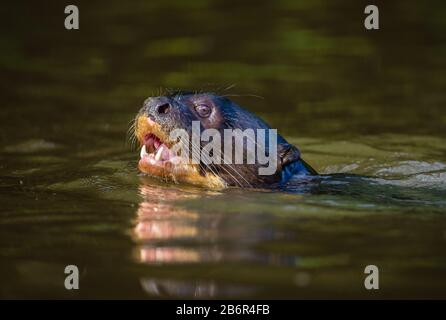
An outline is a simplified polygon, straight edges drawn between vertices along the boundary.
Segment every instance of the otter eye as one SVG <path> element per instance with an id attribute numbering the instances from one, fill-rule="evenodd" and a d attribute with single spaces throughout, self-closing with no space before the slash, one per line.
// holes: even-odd
<path id="1" fill-rule="evenodd" d="M 199 116 L 204 118 L 209 116 L 211 113 L 211 108 L 208 106 L 204 104 L 197 104 L 195 107 L 196 112 L 200 115 Z"/>

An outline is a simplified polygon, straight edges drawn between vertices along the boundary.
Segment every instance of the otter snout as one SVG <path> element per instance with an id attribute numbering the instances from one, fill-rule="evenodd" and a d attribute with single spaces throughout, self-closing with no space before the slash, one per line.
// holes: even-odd
<path id="1" fill-rule="evenodd" d="M 158 125 L 168 135 L 172 130 L 181 128 L 182 129 L 190 130 L 190 127 L 193 120 L 197 120 L 191 112 L 189 106 L 179 99 L 174 96 L 159 96 L 155 97 L 151 97 L 145 100 L 139 114 L 146 117 Z"/>
<path id="2" fill-rule="evenodd" d="M 170 113 L 173 107 L 173 102 L 171 98 L 167 97 L 152 97 L 147 99 L 144 103 L 144 105 L 142 111 L 153 118 L 157 118 L 157 117 L 166 115 Z"/>

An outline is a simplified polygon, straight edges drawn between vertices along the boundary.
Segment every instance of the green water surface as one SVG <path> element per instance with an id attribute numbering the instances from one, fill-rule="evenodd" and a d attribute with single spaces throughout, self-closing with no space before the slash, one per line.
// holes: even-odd
<path id="1" fill-rule="evenodd" d="M 77 1 L 80 11 L 80 30 L 64 30 L 64 3 L 57 1 L 23 1 L 2 3 L 0 50 L 1 89 L 0 136 L 0 298 L 251 298 L 446 298 L 446 9 L 442 1 L 421 2 L 393 1 L 380 4 L 380 31 L 366 31 L 363 26 L 365 1 L 238 1 L 202 0 L 196 1 Z M 126 130 L 145 98 L 163 91 L 167 87 L 222 93 L 263 118 L 300 149 L 305 160 L 326 176 L 319 181 L 277 191 L 232 189 L 212 191 L 190 186 L 168 184 L 139 174 L 136 167 L 140 152 L 129 145 Z M 369 291 L 364 288 L 364 267 L 375 264 L 380 270 L 380 290 Z M 80 289 L 69 291 L 64 288 L 64 267 L 73 264 L 80 268 Z"/>

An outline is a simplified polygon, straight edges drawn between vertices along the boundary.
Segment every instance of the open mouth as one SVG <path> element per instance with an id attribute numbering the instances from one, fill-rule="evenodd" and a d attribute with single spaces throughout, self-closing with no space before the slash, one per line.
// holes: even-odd
<path id="1" fill-rule="evenodd" d="M 141 146 L 140 155 L 140 159 L 138 165 L 139 170 L 146 174 L 172 180 L 176 182 L 184 182 L 199 185 L 204 185 L 213 188 L 222 188 L 226 186 L 225 182 L 217 176 L 202 172 L 198 165 L 191 163 L 189 159 L 177 154 L 172 149 L 176 142 L 170 141 L 167 134 L 163 131 L 159 124 L 145 116 L 138 116 L 136 123 L 136 127 L 135 134 L 139 141 Z"/>
<path id="2" fill-rule="evenodd" d="M 138 166 L 141 171 L 148 174 L 159 176 L 166 176 L 177 166 L 181 164 L 187 164 L 187 161 L 173 151 L 170 146 L 172 145 L 168 139 L 165 133 L 158 124 L 149 118 L 141 115 L 137 120 L 136 132 L 135 132 L 141 146 L 140 153 L 140 160 Z"/>
<path id="3" fill-rule="evenodd" d="M 143 142 L 140 153 L 140 162 L 145 163 L 156 166 L 165 167 L 170 167 L 178 164 L 182 161 L 181 157 L 176 155 L 165 143 L 163 143 L 159 137 L 152 133 L 148 133 L 144 135 Z"/>

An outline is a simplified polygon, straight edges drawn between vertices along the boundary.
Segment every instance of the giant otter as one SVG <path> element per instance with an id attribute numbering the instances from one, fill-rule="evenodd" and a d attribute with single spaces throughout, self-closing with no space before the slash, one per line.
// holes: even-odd
<path id="1" fill-rule="evenodd" d="M 301 159 L 298 148 L 288 143 L 283 137 L 277 134 L 275 143 L 268 142 L 268 134 L 274 131 L 262 120 L 239 106 L 227 98 L 211 93 L 183 92 L 172 92 L 165 96 L 151 97 L 146 99 L 135 119 L 135 135 L 141 145 L 140 159 L 138 167 L 141 172 L 175 182 L 182 182 L 205 186 L 211 188 L 223 188 L 229 186 L 264 188 L 284 184 L 294 175 L 314 175 L 318 173 Z M 193 152 L 203 153 L 206 143 L 202 141 L 193 140 L 183 143 L 183 147 L 189 148 L 190 152 L 188 156 L 174 148 L 182 139 L 172 139 L 172 133 L 176 130 L 181 129 L 193 136 L 193 126 L 197 123 L 200 130 L 213 129 L 212 133 L 221 133 L 221 148 L 210 149 L 205 157 L 194 162 L 192 158 Z M 225 133 L 229 129 L 243 131 L 247 129 L 253 129 L 256 138 L 260 137 L 259 132 L 263 131 L 267 133 L 264 137 L 249 144 L 249 137 L 242 138 L 242 143 L 235 139 L 230 141 L 230 146 L 234 146 L 231 152 L 243 149 L 243 163 L 236 163 L 224 160 L 226 156 L 235 156 L 223 148 Z M 254 162 L 248 160 L 248 154 L 255 154 L 254 146 L 263 151 L 274 160 L 275 170 L 269 174 L 259 174 L 259 168 L 265 167 L 264 163 L 256 158 Z M 221 156 L 221 163 L 206 161 L 202 161 L 214 156 Z"/>

